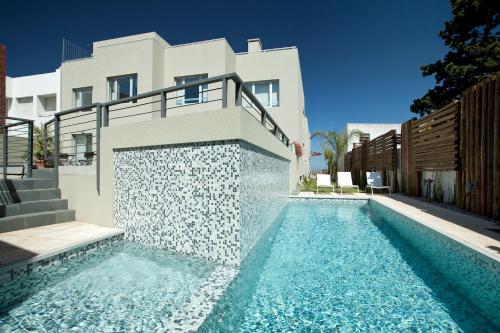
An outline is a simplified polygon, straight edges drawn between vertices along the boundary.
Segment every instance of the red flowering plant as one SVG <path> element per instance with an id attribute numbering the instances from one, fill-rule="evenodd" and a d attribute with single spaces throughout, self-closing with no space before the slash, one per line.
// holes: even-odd
<path id="1" fill-rule="evenodd" d="M 297 157 L 301 157 L 303 154 L 302 145 L 300 143 L 296 142 L 294 142 L 295 153 Z"/>
<path id="2" fill-rule="evenodd" d="M 310 157 L 315 157 L 320 156 L 323 154 L 320 152 L 311 152 Z"/>

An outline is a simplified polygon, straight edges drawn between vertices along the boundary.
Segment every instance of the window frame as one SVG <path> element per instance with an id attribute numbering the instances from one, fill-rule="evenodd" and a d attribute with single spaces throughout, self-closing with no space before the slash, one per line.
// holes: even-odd
<path id="1" fill-rule="evenodd" d="M 93 86 L 87 86 L 85 87 L 73 88 L 73 107 L 77 108 L 78 107 L 84 107 L 92 104 L 93 94 Z M 77 105 L 77 93 L 80 93 L 85 90 L 90 91 L 91 95 L 91 99 L 90 104 L 86 105 Z"/>
<path id="2" fill-rule="evenodd" d="M 89 133 L 84 132 L 80 133 L 76 133 L 72 134 L 73 150 L 74 157 L 73 158 L 73 165 L 78 166 L 79 164 L 79 160 L 80 160 L 84 159 L 85 153 L 89 152 L 93 152 L 93 137 L 92 133 Z M 83 152 L 83 157 L 79 158 L 79 154 L 82 154 L 82 152 L 78 152 L 78 138 L 79 138 L 84 136 L 85 140 L 85 152 Z"/>
<path id="3" fill-rule="evenodd" d="M 176 92 L 176 105 L 179 106 L 199 104 L 208 102 L 208 84 L 198 85 L 198 101 L 186 102 L 186 89 L 178 90 Z M 185 79 L 190 79 L 197 78 L 200 80 L 208 78 L 208 72 L 203 74 L 197 74 L 193 75 L 179 76 L 174 78 L 175 84 L 176 86 L 188 83 Z"/>
<path id="4" fill-rule="evenodd" d="M 118 87 L 118 80 L 124 78 L 129 78 L 129 84 L 130 96 L 124 98 L 134 97 L 138 95 L 138 76 L 138 73 L 129 74 L 107 77 L 107 102 L 113 101 L 117 101 L 123 98 L 119 98 L 120 93 Z M 112 82 L 116 93 L 117 98 L 113 100 L 112 94 L 113 96 L 112 89 Z M 134 78 L 135 80 L 135 95 L 134 92 Z"/>
<path id="5" fill-rule="evenodd" d="M 268 84 L 268 91 L 267 95 L 268 97 L 269 105 L 265 105 L 261 102 L 262 106 L 266 108 L 273 108 L 280 107 L 280 90 L 279 79 L 273 79 L 269 80 L 265 80 L 253 81 L 245 82 L 246 87 L 251 91 L 253 95 L 257 98 L 255 94 L 255 86 L 258 84 Z M 273 83 L 277 81 L 277 101 L 276 105 L 273 105 Z"/>

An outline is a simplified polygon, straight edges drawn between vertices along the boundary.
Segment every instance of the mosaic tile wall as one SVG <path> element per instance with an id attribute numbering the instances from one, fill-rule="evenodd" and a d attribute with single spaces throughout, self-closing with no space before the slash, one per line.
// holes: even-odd
<path id="1" fill-rule="evenodd" d="M 126 239 L 147 245 L 205 258 L 222 264 L 239 265 L 244 255 L 255 242 L 272 220 L 272 216 L 278 216 L 275 212 L 284 207 L 284 198 L 288 193 L 288 162 L 271 155 L 247 143 L 234 140 L 226 141 L 162 146 L 115 150 L 114 155 L 114 224 L 125 230 Z"/>
<path id="2" fill-rule="evenodd" d="M 438 271 L 442 272 L 446 279 L 456 287 L 459 291 L 476 305 L 489 318 L 500 328 L 500 287 L 500 266 L 499 262 L 476 251 L 455 240 L 451 239 L 432 229 L 420 223 L 398 213 L 374 201 L 370 201 L 370 206 L 385 217 L 386 222 L 390 224 L 399 234 L 410 242 Z"/>
<path id="3" fill-rule="evenodd" d="M 245 259 L 248 253 L 279 214 L 288 202 L 289 190 L 289 162 L 275 157 L 255 146 L 242 141 L 241 148 L 241 179 L 240 196 L 241 200 L 240 211 L 240 230 L 241 252 L 241 260 Z"/>
<path id="4" fill-rule="evenodd" d="M 97 241 L 66 251 L 35 261 L 27 263 L 23 262 L 5 267 L 4 269 L 0 270 L 0 289 L 18 279 L 28 277 L 33 274 L 51 267 L 59 265 L 67 261 L 83 257 L 98 250 L 111 246 L 121 241 L 124 237 L 123 233 L 119 233 L 119 234 Z M 5 301 L 11 299 L 13 295 L 8 295 L 8 293 L 2 293 L 0 296 L 0 304 L 5 304 Z M 24 292 L 22 290 L 13 290 L 14 293 Z"/>

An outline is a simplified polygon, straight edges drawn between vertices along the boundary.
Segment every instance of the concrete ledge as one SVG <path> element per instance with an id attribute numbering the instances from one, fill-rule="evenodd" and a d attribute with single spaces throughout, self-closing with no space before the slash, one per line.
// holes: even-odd
<path id="1" fill-rule="evenodd" d="M 0 254 L 0 283 L 12 280 L 13 272 L 19 270 L 23 270 L 30 265 L 85 246 L 119 235 L 123 235 L 123 231 L 119 229 L 102 227 L 80 222 L 68 222 L 4 233 L 0 233 L 0 242 L 2 245 L 2 251 Z"/>

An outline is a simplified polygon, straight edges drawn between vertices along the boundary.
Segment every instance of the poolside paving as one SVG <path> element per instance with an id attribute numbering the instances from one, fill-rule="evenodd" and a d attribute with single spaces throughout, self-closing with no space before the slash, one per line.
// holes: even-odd
<path id="1" fill-rule="evenodd" d="M 100 226 L 77 221 L 69 222 L 48 225 L 9 232 L 0 233 L 0 268 L 6 267 L 12 264 L 28 260 L 33 261 L 98 240 L 115 235 L 122 232 L 120 229 Z"/>

